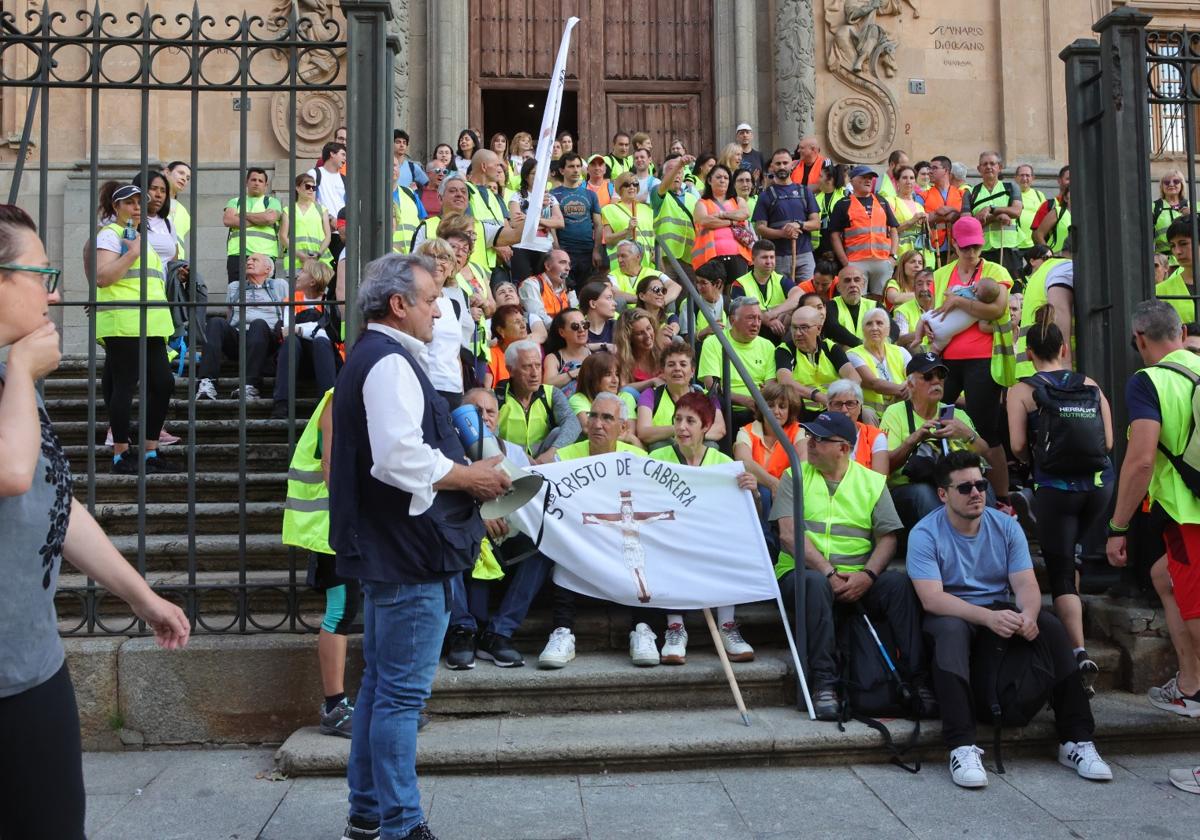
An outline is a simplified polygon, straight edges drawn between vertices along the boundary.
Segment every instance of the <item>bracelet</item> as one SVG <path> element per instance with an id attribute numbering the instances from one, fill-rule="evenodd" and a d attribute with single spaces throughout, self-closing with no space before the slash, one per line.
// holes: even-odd
<path id="1" fill-rule="evenodd" d="M 864 567 L 861 571 L 869 577 L 873 583 L 877 581 L 877 575 L 873 571 L 868 568 Z"/>
<path id="2" fill-rule="evenodd" d="M 1109 520 L 1107 528 L 1109 537 L 1120 536 L 1124 536 L 1131 530 L 1129 525 L 1122 527 L 1117 526 L 1112 520 Z"/>
<path id="3" fill-rule="evenodd" d="M 825 575 L 825 578 L 828 579 L 838 573 L 836 567 L 832 567 L 830 571 Z"/>
<path id="4" fill-rule="evenodd" d="M 978 433 L 972 432 L 971 436 L 964 442 L 969 446 L 974 444 L 978 438 Z"/>

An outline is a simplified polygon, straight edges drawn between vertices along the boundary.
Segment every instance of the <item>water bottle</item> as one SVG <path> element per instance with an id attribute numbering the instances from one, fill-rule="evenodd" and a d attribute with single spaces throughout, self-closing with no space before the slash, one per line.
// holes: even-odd
<path id="1" fill-rule="evenodd" d="M 137 231 L 131 218 L 129 219 L 123 232 L 122 237 L 122 254 L 127 253 L 129 246 L 125 243 L 135 240 L 137 237 Z"/>

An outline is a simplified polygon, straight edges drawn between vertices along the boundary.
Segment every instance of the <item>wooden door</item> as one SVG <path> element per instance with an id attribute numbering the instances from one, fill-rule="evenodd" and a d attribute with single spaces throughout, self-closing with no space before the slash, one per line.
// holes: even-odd
<path id="1" fill-rule="evenodd" d="M 701 122 L 701 98 L 699 94 L 628 94 L 614 93 L 607 95 L 607 123 L 613 131 L 643 131 L 649 134 L 653 143 L 653 159 L 660 161 L 665 157 L 674 138 L 682 140 L 689 153 L 697 155 L 706 149 L 701 147 L 706 141 L 704 128 Z"/>

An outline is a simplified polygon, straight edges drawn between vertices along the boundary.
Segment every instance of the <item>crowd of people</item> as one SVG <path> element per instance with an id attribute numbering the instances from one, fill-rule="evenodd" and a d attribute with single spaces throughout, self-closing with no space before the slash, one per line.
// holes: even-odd
<path id="1" fill-rule="evenodd" d="M 158 455 L 176 361 L 193 342 L 198 353 L 196 399 L 216 400 L 223 360 L 246 359 L 236 399 L 256 400 L 274 371 L 273 417 L 288 417 L 291 362 L 323 395 L 298 441 L 289 473 L 283 540 L 311 551 L 309 582 L 327 594 L 320 639 L 323 732 L 352 738 L 350 837 L 432 837 L 420 814 L 412 757 L 434 669 L 524 665 L 513 640 L 539 592 L 548 589 L 554 625 L 536 664 L 556 670 L 574 661 L 577 595 L 552 583 L 553 560 L 538 553 L 506 568 L 521 539 L 503 519 L 480 521 L 475 503 L 504 493 L 508 481 L 491 460 L 469 464 L 447 421 L 450 409 L 472 405 L 517 467 L 623 452 L 695 467 L 740 461 L 739 487 L 753 493 L 787 606 L 803 576 L 809 686 L 819 720 L 842 720 L 850 702 L 838 638 L 860 612 L 887 629 L 895 669 L 915 697 L 914 714 L 941 719 L 953 781 L 968 788 L 988 784 L 974 727 L 982 709 L 980 651 L 990 639 L 1040 651 L 1060 739 L 1058 760 L 1089 780 L 1112 778 L 1095 745 L 1090 704 L 1099 670 L 1085 648 L 1079 555 L 1100 544 L 1114 566 L 1147 555 L 1179 658 L 1178 676 L 1149 693 L 1155 707 L 1200 717 L 1200 562 L 1200 452 L 1191 447 L 1192 391 L 1200 373 L 1192 265 L 1192 221 L 1182 175 L 1168 172 L 1150 214 L 1156 234 L 1156 295 L 1133 312 L 1133 345 L 1146 365 L 1123 395 L 1133 423 L 1119 480 L 1110 456 L 1116 434 L 1107 395 L 1075 364 L 1069 168 L 1049 198 L 1033 186 L 1033 168 L 982 152 L 971 184 L 964 167 L 939 154 L 915 163 L 896 150 L 882 171 L 829 161 L 814 137 L 764 156 L 745 123 L 719 154 L 692 154 L 677 140 L 659 160 L 647 133 L 616 132 L 607 152 L 581 157 L 569 132 L 556 139 L 537 223 L 549 251 L 521 247 L 538 165 L 530 136 L 461 132 L 455 147 L 439 143 L 424 167 L 410 160 L 410 135 L 394 133 L 392 254 L 370 264 L 354 298 L 366 327 L 348 354 L 344 338 L 346 161 L 345 128 L 281 202 L 262 168 L 246 171 L 244 195 L 227 203 L 227 306 L 206 311 L 207 286 L 187 265 L 189 167 L 174 161 L 144 181 L 106 184 L 84 261 L 97 287 L 96 336 L 105 349 L 103 390 L 115 473 L 171 471 Z M 688 637 L 683 614 L 634 608 L 628 650 L 633 666 L 686 665 Z M 344 692 L 346 637 L 363 603 L 366 673 L 355 702 Z M 31 255 L 3 252 L 0 292 L 25 273 L 49 274 L 35 234 L 22 232 Z M 733 663 L 755 658 L 731 605 L 715 605 L 721 646 Z M 130 405 L 144 375 L 147 400 L 139 451 L 130 440 Z M 1053 608 L 1046 611 L 1027 543 L 1037 537 Z M 175 620 L 129 583 L 125 587 L 163 626 Z M 37 324 L 9 329 L 0 343 L 34 343 Z M 804 493 L 804 523 L 793 520 L 793 470 Z M 1200 775 L 1186 771 L 1171 781 L 1200 794 Z M 1144 520 L 1145 545 L 1126 548 L 1126 534 Z M 33 231 L 14 208 L 3 224 Z M 19 401 L 5 392 L 0 423 Z M 181 305 L 141 308 L 141 298 Z M 168 645 L 187 636 L 164 629 Z"/>

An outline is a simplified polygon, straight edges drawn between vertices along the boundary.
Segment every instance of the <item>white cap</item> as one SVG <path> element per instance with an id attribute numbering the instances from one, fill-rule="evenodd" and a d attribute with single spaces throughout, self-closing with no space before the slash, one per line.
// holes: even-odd
<path id="1" fill-rule="evenodd" d="M 744 130 L 749 131 L 753 130 L 749 123 L 743 122 L 736 127 L 735 132 L 739 132 Z"/>

